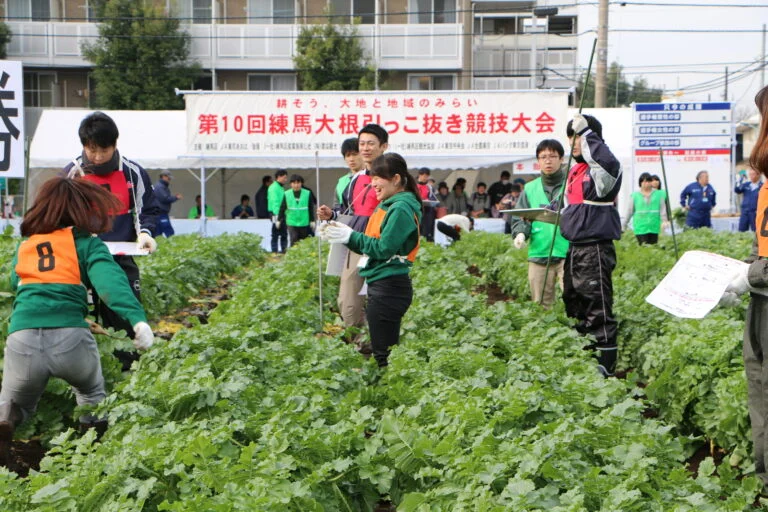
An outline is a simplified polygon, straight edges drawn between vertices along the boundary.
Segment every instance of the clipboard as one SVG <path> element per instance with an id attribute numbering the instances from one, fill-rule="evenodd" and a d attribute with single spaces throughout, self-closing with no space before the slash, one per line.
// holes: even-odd
<path id="1" fill-rule="evenodd" d="M 141 256 L 148 255 L 150 252 L 146 249 L 139 249 L 137 242 L 124 242 L 106 241 L 104 242 L 112 255 L 118 255 Z"/>
<path id="2" fill-rule="evenodd" d="M 499 213 L 506 213 L 515 216 L 521 217 L 528 220 L 549 223 L 554 225 L 557 221 L 558 213 L 553 210 L 545 208 L 528 208 L 524 209 L 518 209 L 500 210 Z"/>

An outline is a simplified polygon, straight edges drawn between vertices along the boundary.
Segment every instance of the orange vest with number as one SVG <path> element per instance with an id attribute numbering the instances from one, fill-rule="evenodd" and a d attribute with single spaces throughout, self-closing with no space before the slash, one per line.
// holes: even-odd
<path id="1" fill-rule="evenodd" d="M 15 270 L 19 278 L 19 285 L 32 284 L 71 284 L 78 285 L 82 284 L 78 257 L 72 228 L 68 227 L 45 234 L 36 234 L 21 243 L 18 250 L 17 264 Z"/>
<path id="2" fill-rule="evenodd" d="M 370 217 L 364 233 L 366 235 L 377 239 L 381 238 L 381 225 L 387 213 L 388 212 L 380 208 L 377 208 Z M 410 262 L 414 262 L 420 245 L 419 240 L 416 245 L 409 253 L 406 257 Z M 418 238 L 420 240 L 418 217 L 414 216 L 416 222 Z"/>
<path id="3" fill-rule="evenodd" d="M 768 180 L 759 191 L 757 208 L 756 223 L 756 235 L 758 247 L 758 255 L 761 257 L 768 257 Z"/>

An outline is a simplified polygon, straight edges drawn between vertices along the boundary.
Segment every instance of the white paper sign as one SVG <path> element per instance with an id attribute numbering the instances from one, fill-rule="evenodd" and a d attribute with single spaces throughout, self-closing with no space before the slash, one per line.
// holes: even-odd
<path id="1" fill-rule="evenodd" d="M 349 251 L 347 247 L 342 244 L 330 244 L 330 248 L 327 263 L 325 274 L 329 276 L 341 276 L 342 272 L 345 267 Z"/>
<path id="2" fill-rule="evenodd" d="M 744 262 L 716 254 L 702 251 L 687 251 L 646 299 L 647 302 L 680 318 L 703 318 L 715 307 L 739 268 L 748 265 Z"/>
<path id="3" fill-rule="evenodd" d="M 112 255 L 129 255 L 133 256 L 138 255 L 148 255 L 149 251 L 146 249 L 139 249 L 137 242 L 122 242 L 106 241 L 105 243 Z"/>

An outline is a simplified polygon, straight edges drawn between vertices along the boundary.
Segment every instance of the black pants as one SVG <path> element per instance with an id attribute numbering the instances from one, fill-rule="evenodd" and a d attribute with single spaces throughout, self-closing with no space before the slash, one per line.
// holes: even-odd
<path id="1" fill-rule="evenodd" d="M 290 245 L 292 246 L 302 240 L 306 238 L 310 235 L 310 227 L 306 226 L 302 227 L 288 226 L 288 232 L 290 236 Z"/>
<path id="2" fill-rule="evenodd" d="M 613 315 L 612 307 L 613 301 L 612 272 L 616 265 L 616 256 L 613 241 L 602 241 L 583 245 L 571 244 L 565 260 L 563 298 L 567 315 L 577 320 L 576 329 L 582 334 L 593 334 L 597 341 L 595 347 L 599 364 L 606 374 L 613 375 L 617 358 L 617 322 Z"/>
<path id="3" fill-rule="evenodd" d="M 287 227 L 284 221 L 281 225 L 280 229 L 277 229 L 274 221 L 272 225 L 271 236 L 271 249 L 273 253 L 282 252 L 280 253 L 285 253 L 288 245 L 288 238 Z M 278 244 L 278 238 L 280 243 Z"/>
<path id="4" fill-rule="evenodd" d="M 427 206 L 423 208 L 423 214 L 420 229 L 422 237 L 425 236 L 428 241 L 433 242 L 434 240 L 434 232 L 436 216 L 436 209 L 433 207 Z"/>
<path id="5" fill-rule="evenodd" d="M 381 279 L 368 284 L 368 304 L 366 312 L 374 358 L 380 367 L 387 366 L 390 348 L 399 343 L 399 334 L 402 318 L 408 309 L 412 301 L 413 293 L 410 277 L 406 275 L 399 275 Z"/>
<path id="6" fill-rule="evenodd" d="M 117 330 L 124 329 L 130 338 L 134 337 L 134 332 L 131 324 L 109 308 L 104 302 L 97 297 L 94 290 L 93 300 L 95 304 L 95 313 L 98 318 L 101 325 L 105 327 L 111 327 Z M 129 284 L 136 298 L 140 301 L 140 287 L 139 270 L 132 256 L 120 255 L 115 255 L 114 260 L 124 271 L 128 279 Z"/>
<path id="7" fill-rule="evenodd" d="M 637 240 L 640 245 L 647 244 L 656 244 L 658 241 L 658 234 L 652 233 L 646 233 L 648 234 L 636 235 Z"/>

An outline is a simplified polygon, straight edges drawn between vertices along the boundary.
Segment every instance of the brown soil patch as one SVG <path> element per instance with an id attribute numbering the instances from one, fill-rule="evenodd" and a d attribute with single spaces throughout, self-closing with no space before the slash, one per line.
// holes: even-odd
<path id="1" fill-rule="evenodd" d="M 33 439 L 26 441 L 13 441 L 10 448 L 10 459 L 6 467 L 11 471 L 15 472 L 21 477 L 26 477 L 30 470 L 39 470 L 40 462 L 45 455 L 46 451 L 38 439 Z"/>

